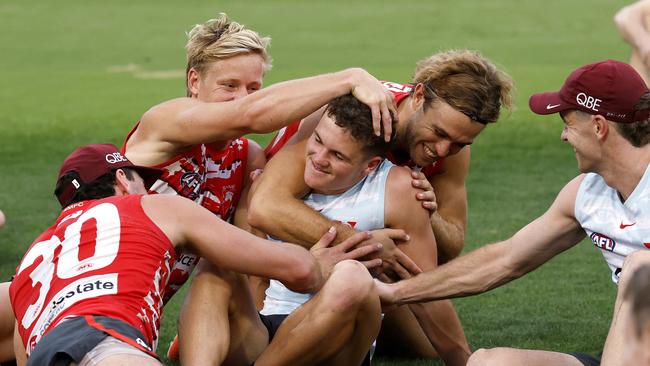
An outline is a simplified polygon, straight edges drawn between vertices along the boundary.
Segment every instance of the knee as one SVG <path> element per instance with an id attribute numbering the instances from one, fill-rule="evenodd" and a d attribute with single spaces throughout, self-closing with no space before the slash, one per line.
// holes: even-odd
<path id="1" fill-rule="evenodd" d="M 331 308 L 344 311 L 349 310 L 368 300 L 378 296 L 372 278 L 366 268 L 358 261 L 346 260 L 336 264 L 326 286 L 322 289 L 326 291 L 325 296 Z"/>
<path id="2" fill-rule="evenodd" d="M 500 348 L 486 349 L 481 348 L 474 352 L 470 357 L 467 363 L 467 366 L 473 366 L 496 365 L 508 365 L 508 359 L 504 357 L 504 349 Z"/>

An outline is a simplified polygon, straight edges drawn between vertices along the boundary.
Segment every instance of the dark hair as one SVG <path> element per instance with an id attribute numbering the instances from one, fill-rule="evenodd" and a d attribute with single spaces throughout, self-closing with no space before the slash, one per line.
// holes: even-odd
<path id="1" fill-rule="evenodd" d="M 62 204 L 62 206 L 67 206 L 71 204 L 87 200 L 106 198 L 115 195 L 116 171 L 114 170 L 101 176 L 92 182 L 88 183 L 82 183 L 80 187 L 72 196 L 69 201 Z M 79 182 L 83 182 L 82 181 L 78 173 L 73 171 L 65 174 L 58 180 L 54 193 L 57 197 L 75 178 Z M 127 168 L 119 168 L 124 171 L 125 175 L 129 180 L 133 180 L 134 176 L 133 171 Z"/>
<path id="2" fill-rule="evenodd" d="M 384 139 L 382 130 L 381 136 L 376 136 L 373 129 L 371 109 L 368 106 L 358 100 L 352 94 L 348 94 L 336 98 L 331 101 L 327 108 L 327 115 L 334 119 L 335 124 L 344 129 L 353 136 L 352 137 L 363 145 L 362 150 L 368 156 L 379 156 L 384 157 L 393 144 L 394 138 L 387 142 Z"/>
<path id="3" fill-rule="evenodd" d="M 614 122 L 615 126 L 619 133 L 635 147 L 641 147 L 650 143 L 650 118 L 647 117 L 642 120 L 631 123 L 618 123 Z M 644 93 L 634 107 L 636 113 L 650 109 L 650 93 Z"/>
<path id="4" fill-rule="evenodd" d="M 635 334 L 640 338 L 643 332 L 644 328 L 650 325 L 650 298 L 646 297 L 650 290 L 650 265 L 644 265 L 634 272 L 628 282 L 624 295 L 624 299 L 628 300 L 631 304 L 631 314 L 635 329 Z"/>
<path id="5" fill-rule="evenodd" d="M 460 49 L 437 53 L 425 59 L 418 62 L 413 79 L 413 84 L 424 84 L 425 110 L 438 98 L 440 98 L 454 108 L 467 116 L 473 121 L 485 124 L 497 121 L 502 107 L 511 109 L 513 103 L 512 98 L 513 82 L 510 76 L 496 67 L 493 63 L 476 51 Z"/>

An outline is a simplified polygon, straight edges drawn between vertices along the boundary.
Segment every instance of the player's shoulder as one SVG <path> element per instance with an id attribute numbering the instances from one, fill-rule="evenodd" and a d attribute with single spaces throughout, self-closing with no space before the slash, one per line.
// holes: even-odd
<path id="1" fill-rule="evenodd" d="M 411 174 L 412 170 L 408 167 L 404 166 L 399 166 L 395 165 L 390 168 L 387 179 L 386 185 L 386 189 L 388 193 L 392 196 L 398 197 L 404 194 L 409 194 L 416 191 L 412 184 L 412 178 Z"/>

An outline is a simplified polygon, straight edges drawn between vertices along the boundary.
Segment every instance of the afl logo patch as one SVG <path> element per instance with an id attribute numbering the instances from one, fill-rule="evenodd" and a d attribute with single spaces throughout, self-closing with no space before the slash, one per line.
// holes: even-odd
<path id="1" fill-rule="evenodd" d="M 595 246 L 603 250 L 606 250 L 612 252 L 616 246 L 616 242 L 612 239 L 606 236 L 595 232 L 590 235 L 590 238 Z"/>
<path id="2" fill-rule="evenodd" d="M 198 173 L 194 172 L 188 172 L 183 174 L 180 180 L 181 186 L 181 195 L 188 198 L 192 200 L 196 200 L 200 194 L 198 193 L 200 186 L 200 177 Z"/>

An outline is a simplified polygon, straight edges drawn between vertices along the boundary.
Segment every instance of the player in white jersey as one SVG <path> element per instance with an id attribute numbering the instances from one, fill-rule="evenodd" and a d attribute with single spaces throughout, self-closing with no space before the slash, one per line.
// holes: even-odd
<path id="1" fill-rule="evenodd" d="M 623 365 L 625 346 L 623 334 L 630 311 L 630 302 L 621 295 L 627 286 L 630 274 L 641 264 L 650 263 L 650 91 L 633 67 L 621 62 L 608 60 L 579 67 L 568 77 L 560 91 L 533 95 L 530 99 L 530 107 L 537 114 L 559 113 L 566 125 L 560 137 L 573 147 L 582 174 L 570 181 L 561 191 L 548 211 L 507 240 L 482 247 L 435 270 L 389 285 L 378 283 L 381 299 L 389 304 L 400 304 L 470 295 L 490 290 L 530 272 L 563 251 L 575 245 L 588 235 L 603 254 L 619 287 L 614 314 L 602 357 L 602 363 L 606 365 Z M 467 365 L 593 365 L 601 362 L 586 355 L 503 348 L 476 351 Z"/>
<path id="2" fill-rule="evenodd" d="M 389 228 L 403 229 L 409 234 L 409 238 L 402 248 L 407 255 L 418 260 L 425 269 L 437 266 L 437 249 L 434 235 L 428 220 L 428 213 L 416 200 L 404 198 L 413 196 L 418 190 L 409 184 L 411 178 L 410 168 L 394 166 L 389 160 L 383 160 L 390 146 L 372 134 L 370 126 L 370 110 L 352 96 L 338 97 L 330 103 L 307 143 L 304 179 L 311 191 L 304 199 L 306 203 L 329 219 L 343 223 L 362 231 Z M 445 331 L 437 331 L 436 345 L 449 364 L 464 364 L 469 354 L 461 327 L 452 305 L 448 300 L 420 306 L 426 319 L 435 319 L 419 330 L 429 336 L 436 332 L 436 327 Z M 261 314 L 266 319 L 271 318 L 273 324 L 288 314 L 287 322 L 295 313 L 306 312 L 322 302 L 322 298 L 291 292 L 277 281 L 271 281 Z M 335 329 L 334 324 L 341 319 L 316 312 L 311 315 L 312 333 L 319 334 L 320 339 L 340 338 L 334 333 L 326 333 L 326 329 Z M 298 334 L 291 334 L 289 342 L 305 350 L 306 355 L 312 353 L 315 345 L 303 340 Z M 363 357 L 368 347 L 348 351 Z M 350 338 L 342 347 L 347 350 L 354 338 Z M 392 310 L 397 312 L 410 311 L 405 307 Z M 278 334 L 288 326 L 283 323 L 278 329 Z M 403 334 L 403 329 L 396 329 L 396 333 Z"/>

